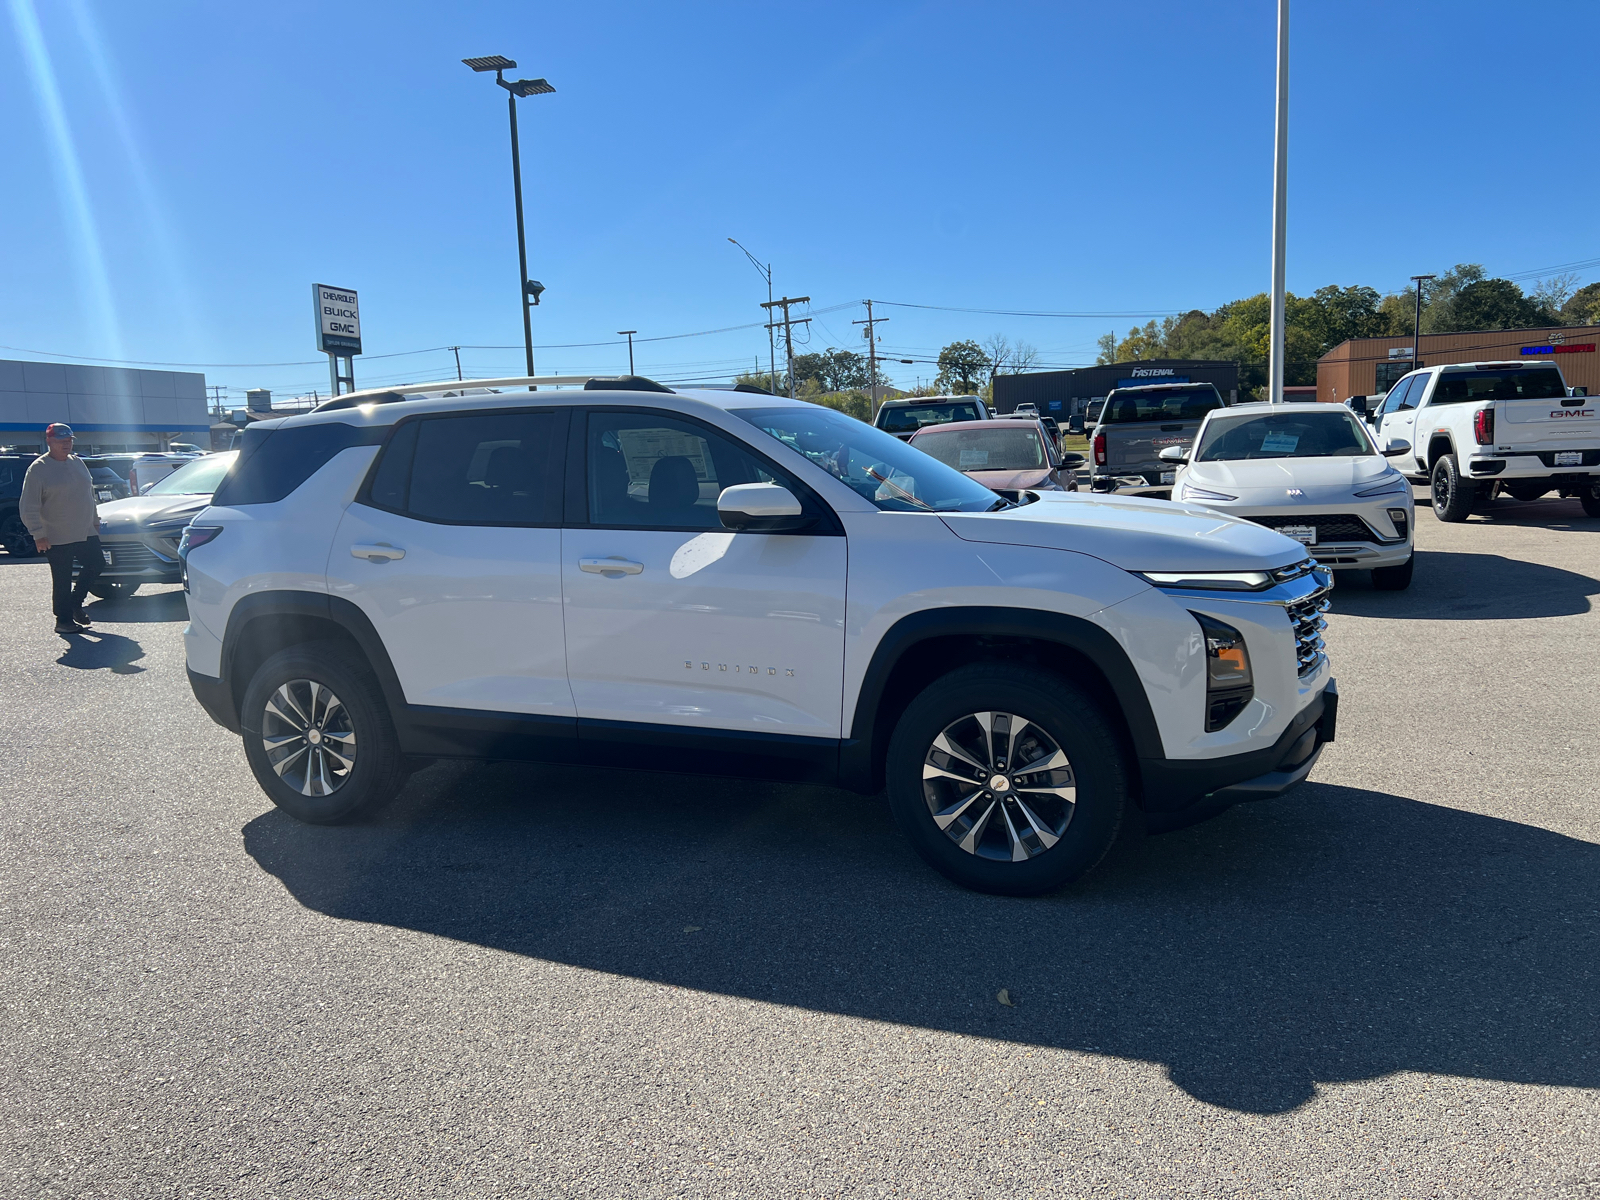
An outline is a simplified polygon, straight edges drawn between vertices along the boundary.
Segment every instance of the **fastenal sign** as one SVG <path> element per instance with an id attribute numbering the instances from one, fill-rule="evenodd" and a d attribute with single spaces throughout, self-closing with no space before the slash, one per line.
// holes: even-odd
<path id="1" fill-rule="evenodd" d="M 318 351 L 344 356 L 362 354 L 358 298 L 355 290 L 314 283 L 313 290 Z"/>

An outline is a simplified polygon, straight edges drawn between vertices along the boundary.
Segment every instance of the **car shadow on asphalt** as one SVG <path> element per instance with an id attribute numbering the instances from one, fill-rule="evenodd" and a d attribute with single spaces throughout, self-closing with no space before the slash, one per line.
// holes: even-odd
<path id="1" fill-rule="evenodd" d="M 68 646 L 56 661 L 60 665 L 82 670 L 106 669 L 114 674 L 127 675 L 141 673 L 146 669 L 136 663 L 146 655 L 139 642 L 123 635 L 96 629 L 89 629 L 65 638 Z"/>
<path id="2" fill-rule="evenodd" d="M 1394 619 L 1459 620 L 1525 619 L 1583 614 L 1592 610 L 1591 597 L 1600 594 L 1600 580 L 1548 565 L 1489 554 L 1417 550 L 1413 582 L 1405 592 L 1376 591 L 1367 572 L 1340 572 L 1332 596 L 1332 611 L 1337 614 Z"/>
<path id="3" fill-rule="evenodd" d="M 1591 518 L 1584 513 L 1580 501 L 1572 498 L 1564 499 L 1553 494 L 1535 501 L 1521 502 L 1509 497 L 1501 497 L 1476 507 L 1468 519 L 1469 523 L 1480 523 L 1513 527 L 1526 526 L 1570 532 L 1600 532 L 1600 518 Z M 1428 507 L 1429 501 L 1421 500 L 1418 507 Z"/>
<path id="4" fill-rule="evenodd" d="M 93 622 L 110 624 L 184 621 L 188 618 L 185 595 L 181 588 L 174 587 L 166 591 L 140 594 L 124 598 L 97 600 L 85 606 L 84 612 Z"/>
<path id="5" fill-rule="evenodd" d="M 1415 1071 L 1574 1087 L 1600 1087 L 1600 846 L 1541 829 L 1377 792 L 1315 784 L 1171 835 L 1124 841 L 1089 879 L 1049 899 L 1017 900 L 963 892 L 922 866 L 895 831 L 882 801 L 830 790 L 518 765 L 438 764 L 419 774 L 388 809 L 348 827 L 307 827 L 273 810 L 244 826 L 244 848 L 304 906 L 336 918 L 402 928 L 581 968 L 891 1024 L 1157 1062 L 1190 1096 L 1231 1110 L 1278 1114 L 1310 1101 L 1319 1085 Z"/>

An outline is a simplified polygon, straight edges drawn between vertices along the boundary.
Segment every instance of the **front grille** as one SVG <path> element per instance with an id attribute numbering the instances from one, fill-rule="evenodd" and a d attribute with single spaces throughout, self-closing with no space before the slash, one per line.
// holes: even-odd
<path id="1" fill-rule="evenodd" d="M 109 556 L 110 561 L 103 560 L 105 570 L 121 573 L 139 572 L 149 569 L 164 569 L 173 566 L 172 562 L 161 557 L 143 542 L 130 540 L 103 540 L 101 544 L 103 556 Z"/>
<path id="2" fill-rule="evenodd" d="M 1324 632 L 1327 624 L 1323 614 L 1330 608 L 1329 589 L 1325 588 L 1285 607 L 1294 630 L 1296 643 L 1298 675 L 1303 677 L 1313 672 L 1325 658 Z"/>
<path id="3" fill-rule="evenodd" d="M 1381 540 L 1361 518 L 1352 514 L 1274 514 L 1248 517 L 1251 521 L 1275 529 L 1285 526 L 1300 526 L 1311 525 L 1316 528 L 1318 543 L 1354 540 L 1372 542 Z"/>

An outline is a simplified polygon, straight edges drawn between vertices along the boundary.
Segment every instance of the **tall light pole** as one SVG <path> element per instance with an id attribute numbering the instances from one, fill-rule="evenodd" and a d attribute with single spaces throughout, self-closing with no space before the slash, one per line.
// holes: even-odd
<path id="1" fill-rule="evenodd" d="M 627 330 L 625 331 L 617 331 L 619 335 L 626 335 L 628 339 L 629 365 L 629 372 L 630 376 L 635 374 L 632 336 L 637 333 L 637 330 Z"/>
<path id="2" fill-rule="evenodd" d="M 1435 279 L 1437 275 L 1425 274 L 1409 277 L 1415 282 L 1416 288 L 1413 343 L 1413 351 L 1410 369 L 1415 370 L 1419 365 L 1420 335 L 1420 321 L 1422 302 L 1421 289 L 1424 281 Z"/>
<path id="3" fill-rule="evenodd" d="M 769 302 L 767 306 L 770 322 L 770 311 L 773 299 L 772 282 L 772 272 L 770 263 L 764 265 L 747 249 L 734 238 L 730 237 L 727 240 L 741 250 L 766 280 L 769 293 Z M 769 322 L 769 382 L 772 387 L 776 388 L 775 359 L 775 334 L 772 326 Z"/>
<path id="4" fill-rule="evenodd" d="M 530 306 L 538 304 L 545 286 L 528 277 L 525 230 L 522 198 L 516 100 L 527 96 L 555 93 L 555 88 L 544 79 L 526 79 L 508 82 L 503 78 L 503 71 L 517 68 L 516 61 L 500 56 L 489 56 L 461 60 L 475 72 L 495 71 L 497 85 L 507 90 L 512 155 L 513 177 L 519 256 L 519 289 L 525 338 L 526 370 L 528 377 L 534 376 L 534 363 Z"/>
<path id="5" fill-rule="evenodd" d="M 1278 0 L 1278 20 L 1274 173 L 1271 314 L 1269 360 L 1269 401 L 1282 404 L 1285 379 L 1285 334 L 1286 300 L 1285 282 L 1287 161 L 1288 145 L 1288 56 L 1289 0 Z"/>

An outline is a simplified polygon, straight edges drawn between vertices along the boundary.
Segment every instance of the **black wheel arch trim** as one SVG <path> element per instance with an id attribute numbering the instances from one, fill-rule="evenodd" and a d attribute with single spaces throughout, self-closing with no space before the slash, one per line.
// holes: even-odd
<path id="1" fill-rule="evenodd" d="M 901 618 L 888 630 L 875 647 L 858 692 L 851 727 L 839 753 L 841 785 L 855 790 L 874 794 L 881 786 L 882 765 L 890 730 L 878 726 L 885 690 L 898 665 L 918 644 L 943 637 L 1011 637 L 1050 642 L 1080 653 L 1100 671 L 1116 699 L 1138 760 L 1164 758 L 1159 729 L 1141 680 L 1123 648 L 1108 631 L 1085 618 L 1033 609 L 992 606 L 963 606 L 924 610 Z"/>

